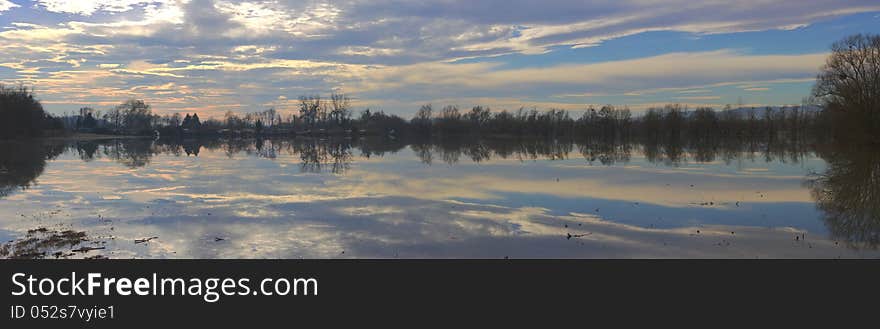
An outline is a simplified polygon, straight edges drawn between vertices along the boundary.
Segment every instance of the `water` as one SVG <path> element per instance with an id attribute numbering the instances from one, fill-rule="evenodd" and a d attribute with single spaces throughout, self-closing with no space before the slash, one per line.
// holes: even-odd
<path id="1" fill-rule="evenodd" d="M 467 138 L 426 141 L 383 139 L 295 139 L 263 140 L 199 140 L 177 141 L 128 140 L 0 142 L 0 241 L 8 241 L 6 254 L 42 257 L 181 258 L 635 258 L 651 257 L 696 258 L 797 258 L 876 257 L 880 228 L 880 170 L 876 154 L 804 143 L 745 141 L 702 143 L 627 143 Z M 62 241 L 64 231 L 87 233 L 84 240 Z"/>

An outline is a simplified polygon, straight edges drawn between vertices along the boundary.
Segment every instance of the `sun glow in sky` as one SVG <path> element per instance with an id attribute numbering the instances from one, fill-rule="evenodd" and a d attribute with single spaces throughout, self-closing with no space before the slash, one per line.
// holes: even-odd
<path id="1" fill-rule="evenodd" d="M 725 104 L 764 105 L 798 104 L 807 94 L 832 42 L 853 33 L 880 33 L 880 4 L 876 1 L 779 1 L 757 0 L 732 1 L 644 0 L 603 1 L 447 0 L 249 1 L 175 0 L 0 0 L 0 83 L 33 85 L 46 108 L 53 113 L 72 112 L 85 105 L 104 110 L 128 98 L 144 98 L 158 113 L 197 112 L 203 117 L 220 116 L 227 110 L 243 112 L 275 108 L 283 112 L 295 110 L 297 96 L 342 91 L 353 96 L 357 109 L 372 108 L 409 116 L 422 104 L 488 105 L 494 109 L 515 109 L 521 106 L 581 110 L 591 104 L 627 105 L 636 110 L 663 103 L 721 106 Z"/>

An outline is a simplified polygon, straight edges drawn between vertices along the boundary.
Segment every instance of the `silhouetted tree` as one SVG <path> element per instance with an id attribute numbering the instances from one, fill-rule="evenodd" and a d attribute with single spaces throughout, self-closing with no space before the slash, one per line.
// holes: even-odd
<path id="1" fill-rule="evenodd" d="M 351 114 L 350 107 L 350 99 L 347 95 L 340 93 L 332 93 L 331 95 L 330 104 L 331 108 L 330 113 L 330 120 L 338 126 L 342 126 L 346 124 L 350 118 Z"/>
<path id="2" fill-rule="evenodd" d="M 187 128 L 192 125 L 191 124 L 192 118 L 190 114 L 186 114 L 186 115 L 182 121 L 181 126 L 183 128 Z"/>
<path id="3" fill-rule="evenodd" d="M 126 101 L 121 104 L 116 106 L 111 112 L 112 117 L 117 131 L 124 130 L 131 133 L 145 133 L 150 131 L 152 127 L 153 117 L 150 106 L 142 100 L 131 99 Z"/>
<path id="4" fill-rule="evenodd" d="M 812 95 L 817 103 L 823 106 L 833 123 L 838 137 L 872 138 L 876 141 L 880 140 L 880 35 L 872 35 L 856 34 L 834 43 L 831 48 L 832 52 L 817 78 Z"/>
<path id="5" fill-rule="evenodd" d="M 300 109 L 299 107 L 300 117 L 304 119 L 305 124 L 311 128 L 313 128 L 319 119 L 321 109 L 324 107 L 320 95 L 315 95 L 313 96 L 302 96 L 299 98 L 300 102 Z"/>
<path id="6" fill-rule="evenodd" d="M 197 129 L 201 128 L 202 123 L 197 113 L 195 114 L 193 114 L 190 124 L 190 128 L 193 129 Z"/>
<path id="7" fill-rule="evenodd" d="M 0 83 L 0 138 L 33 137 L 42 135 L 46 129 L 63 129 L 63 124 L 61 120 L 46 113 L 40 103 L 34 96 L 33 92 L 22 85 L 18 87 L 6 87 Z"/>
<path id="8" fill-rule="evenodd" d="M 77 125 L 76 125 L 78 129 L 93 129 L 97 127 L 97 122 L 94 116 L 94 109 L 88 107 L 84 107 L 79 109 L 79 115 L 77 119 Z"/>
<path id="9" fill-rule="evenodd" d="M 420 107 L 415 116 L 412 118 L 411 123 L 418 134 L 425 135 L 430 135 L 432 127 L 433 111 L 432 105 L 428 104 Z"/>

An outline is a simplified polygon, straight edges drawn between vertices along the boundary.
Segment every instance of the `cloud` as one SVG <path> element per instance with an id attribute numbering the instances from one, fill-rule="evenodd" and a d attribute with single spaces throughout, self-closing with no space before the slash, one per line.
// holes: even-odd
<path id="1" fill-rule="evenodd" d="M 700 3 L 673 0 L 669 1 L 622 1 L 593 3 L 586 5 L 580 1 L 557 1 L 539 6 L 530 1 L 486 1 L 476 6 L 467 1 L 424 2 L 420 4 L 403 1 L 382 1 L 358 4 L 358 10 L 367 13 L 375 11 L 403 12 L 398 17 L 416 17 L 427 22 L 440 16 L 452 20 L 449 24 L 428 25 L 435 29 L 447 30 L 446 34 L 455 36 L 446 40 L 434 38 L 435 33 L 431 33 L 425 43 L 452 44 L 451 48 L 463 56 L 510 52 L 541 53 L 554 46 L 584 47 L 597 45 L 607 40 L 650 31 L 678 31 L 702 34 L 725 33 L 779 29 L 787 30 L 808 25 L 815 21 L 850 13 L 880 10 L 880 5 L 864 1 L 830 2 L 826 1 L 792 2 L 744 1 L 735 3 L 725 2 Z"/>
<path id="2" fill-rule="evenodd" d="M 674 98 L 676 99 L 687 100 L 717 100 L 722 98 L 719 96 L 678 96 Z"/>
<path id="3" fill-rule="evenodd" d="M 133 9 L 135 5 L 151 3 L 154 1 L 136 0 L 78 0 L 74 1 L 64 0 L 36 0 L 37 3 L 48 11 L 59 13 L 77 14 L 87 16 L 91 15 L 98 11 L 115 12 L 125 12 Z M 156 1 L 154 2 L 164 2 L 162 1 Z"/>
<path id="4" fill-rule="evenodd" d="M 0 0 L 0 13 L 1 13 L 15 7 L 20 7 L 20 6 L 7 0 Z"/>
<path id="5" fill-rule="evenodd" d="M 391 66 L 365 70 L 366 76 L 354 90 L 361 91 L 384 90 L 425 86 L 434 90 L 448 88 L 491 90 L 497 89 L 512 90 L 526 90 L 538 85 L 573 85 L 594 90 L 601 93 L 634 91 L 663 86 L 667 88 L 685 87 L 734 81 L 749 81 L 782 77 L 795 79 L 813 76 L 828 54 L 778 55 L 751 55 L 739 53 L 729 50 L 692 53 L 676 53 L 636 59 L 588 64 L 565 64 L 538 68 L 498 69 L 498 64 L 488 63 L 466 64 L 454 64 L 438 62 L 403 66 Z"/>
<path id="6" fill-rule="evenodd" d="M 685 94 L 706 93 L 711 92 L 712 91 L 705 89 L 684 89 L 686 90 L 681 90 L 676 93 Z"/>
<path id="7" fill-rule="evenodd" d="M 515 53 L 539 56 L 561 47 L 597 47 L 609 40 L 650 31 L 679 31 L 696 35 L 799 28 L 819 21 L 850 14 L 880 10 L 877 2 L 856 0 L 781 2 L 759 0 L 700 3 L 682 0 L 652 1 L 635 0 L 590 2 L 563 0 L 536 5 L 533 1 L 515 0 L 464 1 L 356 0 L 322 2 L 304 1 L 118 0 L 42 1 L 15 10 L 29 13 L 13 18 L 0 33 L 0 65 L 16 71 L 0 74 L 0 82 L 23 82 L 37 86 L 51 110 L 62 111 L 63 99 L 108 103 L 121 94 L 162 101 L 160 94 L 132 87 L 173 83 L 199 90 L 170 109 L 235 109 L 236 104 L 249 108 L 276 102 L 279 94 L 295 99 L 296 95 L 340 89 L 354 93 L 360 104 L 407 104 L 436 100 L 483 100 L 497 104 L 523 103 L 571 108 L 581 105 L 550 98 L 602 97 L 606 95 L 644 96 L 643 91 L 658 90 L 692 88 L 727 82 L 810 78 L 821 64 L 822 54 L 761 56 L 730 50 L 670 54 L 629 60 L 583 64 L 549 62 L 539 68 L 513 68 L 501 62 L 458 63 L 463 58 L 486 58 Z M 0 0 L 0 12 L 18 5 Z M 83 82 L 106 95 L 83 90 Z"/>
<path id="8" fill-rule="evenodd" d="M 703 86 L 741 85 L 758 81 L 807 81 L 824 60 L 826 54 L 786 55 L 748 55 L 725 50 L 699 53 L 677 53 L 637 59 L 589 64 L 565 64 L 540 68 L 502 69 L 491 63 L 460 64 L 440 62 L 395 66 L 376 66 L 293 60 L 240 61 L 235 59 L 173 62 L 155 64 L 145 61 L 135 61 L 122 65 L 115 63 L 99 63 L 95 67 L 109 73 L 104 75 L 76 74 L 69 69 L 35 81 L 39 85 L 53 87 L 49 99 L 69 93 L 82 93 L 81 85 L 102 86 L 101 93 L 88 93 L 97 101 L 105 102 L 118 101 L 121 94 L 142 97 L 152 102 L 163 102 L 164 95 L 152 89 L 132 87 L 173 83 L 201 91 L 180 102 L 165 104 L 176 108 L 189 108 L 204 106 L 209 115 L 220 115 L 228 109 L 244 110 L 236 107 L 273 106 L 282 111 L 295 109 L 295 101 L 297 95 L 325 92 L 341 85 L 344 91 L 359 96 L 355 101 L 356 106 L 398 109 L 404 113 L 424 103 L 471 105 L 481 104 L 499 108 L 513 109 L 523 106 L 577 110 L 587 107 L 583 102 L 559 102 L 534 97 L 534 91 L 549 88 L 548 92 L 559 90 L 572 90 L 566 97 L 622 95 L 643 95 L 680 90 L 685 92 L 673 98 L 688 101 L 704 101 L 719 100 L 719 96 L 689 95 Z M 385 95 L 406 95 L 392 99 Z M 289 99 L 279 100 L 278 95 L 284 95 Z"/>
<path id="9" fill-rule="evenodd" d="M 696 3 L 678 0 L 650 2 L 624 1 L 585 4 L 580 1 L 557 1 L 539 6 L 530 1 L 486 1 L 477 5 L 463 1 L 354 1 L 319 3 L 296 1 L 145 1 L 141 0 L 79 1 L 40 0 L 40 4 L 49 11 L 99 17 L 90 21 L 71 21 L 65 27 L 78 29 L 80 40 L 113 44 L 132 43 L 141 45 L 198 46 L 205 51 L 224 53 L 237 46 L 275 47 L 267 56 L 289 59 L 310 59 L 391 65 L 490 56 L 517 52 L 531 54 L 545 53 L 553 46 L 585 47 L 597 45 L 607 40 L 649 31 L 679 31 L 700 34 L 786 29 L 845 14 L 880 10 L 880 5 L 867 1 L 819 1 L 772 3 L 757 0 L 733 3 Z M 118 19 L 105 17 L 109 13 L 126 13 Z"/>

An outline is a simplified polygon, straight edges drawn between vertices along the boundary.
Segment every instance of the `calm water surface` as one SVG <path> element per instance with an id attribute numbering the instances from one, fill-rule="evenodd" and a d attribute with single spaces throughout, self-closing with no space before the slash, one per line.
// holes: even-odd
<path id="1" fill-rule="evenodd" d="M 521 140 L 480 140 L 466 139 L 420 142 L 384 139 L 370 140 L 328 139 L 159 141 L 129 139 L 94 141 L 44 141 L 0 143 L 0 241 L 10 243 L 31 237 L 38 227 L 57 232 L 68 230 L 87 233 L 86 241 L 38 245 L 49 259 L 58 250 L 61 257 L 160 258 L 630 258 L 658 257 L 701 258 L 877 257 L 876 245 L 880 240 L 880 161 L 874 152 L 842 151 L 838 148 L 779 143 L 744 142 L 689 146 Z M 82 246 L 104 249 L 69 253 Z"/>

